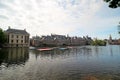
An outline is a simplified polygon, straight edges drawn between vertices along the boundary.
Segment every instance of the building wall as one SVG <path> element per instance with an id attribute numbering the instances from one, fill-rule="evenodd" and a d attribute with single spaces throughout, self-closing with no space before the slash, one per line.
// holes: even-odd
<path id="1" fill-rule="evenodd" d="M 13 34 L 7 34 L 8 36 L 8 45 L 6 46 L 11 47 L 28 47 L 29 45 L 29 35 L 15 34 L 11 33 Z"/>
<path id="2" fill-rule="evenodd" d="M 77 39 L 72 38 L 70 39 L 57 39 L 53 40 L 49 39 L 45 40 L 47 39 L 42 40 L 38 39 L 31 39 L 32 46 L 36 46 L 36 47 L 44 45 L 48 46 L 46 45 L 53 46 L 65 46 L 69 45 L 67 46 L 72 45 L 76 45 L 74 46 L 81 45 L 85 45 L 86 43 L 86 41 L 85 40 L 81 38 L 77 38 Z"/>
<path id="3" fill-rule="evenodd" d="M 81 37 L 69 37 L 58 35 L 52 35 L 50 36 L 46 35 L 48 36 L 43 36 L 38 38 L 38 35 L 37 37 L 33 37 L 31 40 L 32 47 L 33 46 L 37 46 L 35 47 L 42 46 L 71 46 L 69 45 L 74 46 L 87 45 L 85 44 L 89 45 L 90 45 L 90 44 L 92 41 L 91 37 L 87 37 L 89 36 L 83 38 Z"/>

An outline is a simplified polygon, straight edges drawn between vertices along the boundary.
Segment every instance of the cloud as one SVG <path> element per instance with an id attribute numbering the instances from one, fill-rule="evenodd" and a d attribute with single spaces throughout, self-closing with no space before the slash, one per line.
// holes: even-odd
<path id="1" fill-rule="evenodd" d="M 84 34 L 84 35 L 91 34 L 92 34 L 93 30 L 95 33 L 99 30 L 97 29 L 102 30 L 101 28 L 104 28 L 105 26 L 108 28 L 109 23 L 114 23 L 120 18 L 114 17 L 116 18 L 108 18 L 104 19 L 99 16 L 97 12 L 99 12 L 103 6 L 103 2 L 102 1 L 94 0 L 22 0 L 1 0 L 0 5 L 0 14 L 2 14 L 0 18 L 0 25 L 3 26 L 4 29 L 7 29 L 7 26 L 11 26 L 13 28 L 17 28 L 22 29 L 26 28 L 26 29 L 32 36 L 37 34 L 38 35 L 45 35 L 53 33 L 60 34 L 71 34 L 71 35 L 75 33 L 76 36 L 79 33 L 76 33 L 79 29 L 80 30 L 79 34 Z"/>

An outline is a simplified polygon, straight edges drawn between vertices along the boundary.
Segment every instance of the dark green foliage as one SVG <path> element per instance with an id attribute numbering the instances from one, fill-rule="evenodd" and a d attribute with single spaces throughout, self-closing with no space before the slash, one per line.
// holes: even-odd
<path id="1" fill-rule="evenodd" d="M 103 40 L 99 40 L 95 39 L 97 40 L 92 41 L 92 45 L 97 46 L 105 46 L 106 44 L 107 43 Z"/>
<path id="2" fill-rule="evenodd" d="M 109 7 L 112 8 L 116 8 L 120 7 L 120 0 L 104 0 L 104 1 L 109 3 Z"/>
<path id="3" fill-rule="evenodd" d="M 0 45 L 4 44 L 6 41 L 6 37 L 2 29 L 0 27 Z"/>

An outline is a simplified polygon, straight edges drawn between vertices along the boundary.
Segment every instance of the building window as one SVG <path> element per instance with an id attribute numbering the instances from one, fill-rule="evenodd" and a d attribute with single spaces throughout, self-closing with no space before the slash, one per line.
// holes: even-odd
<path id="1" fill-rule="evenodd" d="M 20 37 L 23 38 L 23 36 Z"/>
<path id="2" fill-rule="evenodd" d="M 21 43 L 23 43 L 23 40 L 21 40 Z"/>
<path id="3" fill-rule="evenodd" d="M 7 41 L 9 44 L 9 34 L 7 37 Z"/>
<path id="4" fill-rule="evenodd" d="M 11 40 L 11 43 L 13 43 L 13 40 Z"/>
<path id="5" fill-rule="evenodd" d="M 15 41 L 18 43 L 18 40 Z"/>
<path id="6" fill-rule="evenodd" d="M 18 39 L 18 34 L 17 37 Z"/>
<path id="7" fill-rule="evenodd" d="M 26 44 L 27 43 L 29 42 L 29 36 L 25 36 L 24 40 Z"/>
<path id="8" fill-rule="evenodd" d="M 14 35 L 12 35 L 11 38 L 14 38 Z"/>

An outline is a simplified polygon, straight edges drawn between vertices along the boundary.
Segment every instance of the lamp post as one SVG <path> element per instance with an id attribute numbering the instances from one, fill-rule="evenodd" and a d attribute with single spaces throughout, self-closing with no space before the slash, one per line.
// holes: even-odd
<path id="1" fill-rule="evenodd" d="M 118 30 L 119 35 L 120 33 L 120 23 L 119 21 Z"/>

